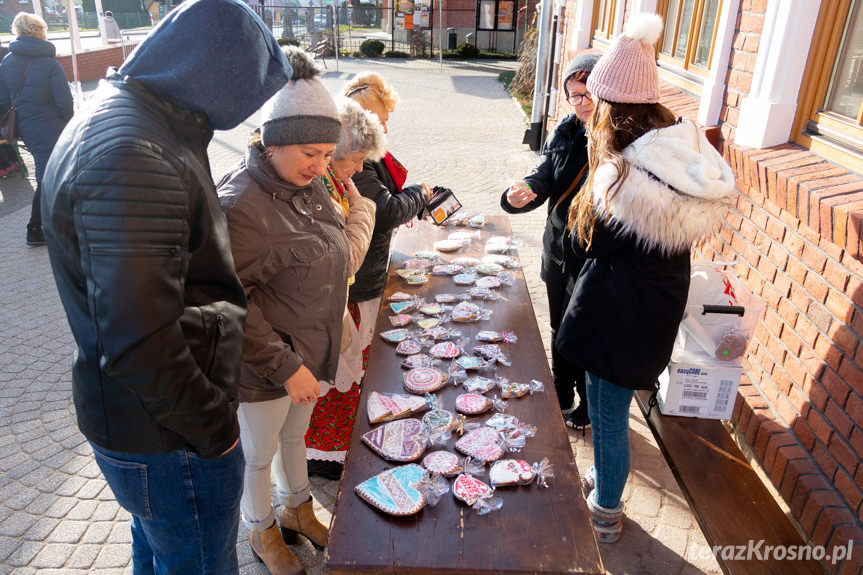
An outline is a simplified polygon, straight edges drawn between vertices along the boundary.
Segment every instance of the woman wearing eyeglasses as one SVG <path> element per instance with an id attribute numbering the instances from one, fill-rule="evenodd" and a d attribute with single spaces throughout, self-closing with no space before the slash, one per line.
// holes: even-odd
<path id="1" fill-rule="evenodd" d="M 595 107 L 586 86 L 587 78 L 600 55 L 591 53 L 581 53 L 569 62 L 562 75 L 565 95 L 574 112 L 563 119 L 549 136 L 542 150 L 542 158 L 522 181 L 512 184 L 501 196 L 501 206 L 506 212 L 515 214 L 531 211 L 547 202 L 548 218 L 543 237 L 543 252 L 541 274 L 547 289 L 552 342 L 554 342 L 577 276 L 584 261 L 573 254 L 566 226 L 570 203 L 586 179 L 588 158 L 585 125 Z M 582 429 L 591 426 L 587 411 L 584 370 L 570 366 L 553 345 L 552 347 L 552 372 L 560 407 L 568 426 Z M 574 387 L 580 400 L 573 411 Z"/>

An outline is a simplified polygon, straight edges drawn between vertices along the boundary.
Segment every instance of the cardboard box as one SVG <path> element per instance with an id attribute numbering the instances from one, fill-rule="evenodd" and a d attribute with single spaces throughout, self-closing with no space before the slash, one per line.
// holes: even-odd
<path id="1" fill-rule="evenodd" d="M 734 406 L 738 387 L 743 368 L 742 364 L 718 361 L 705 353 L 687 355 L 682 362 L 672 361 L 659 377 L 660 387 L 657 397 L 662 414 L 713 419 L 730 419 Z"/>

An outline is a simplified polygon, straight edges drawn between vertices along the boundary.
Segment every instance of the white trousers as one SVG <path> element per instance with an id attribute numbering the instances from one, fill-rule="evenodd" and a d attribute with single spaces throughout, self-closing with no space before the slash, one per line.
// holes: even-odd
<path id="1" fill-rule="evenodd" d="M 277 497 L 280 504 L 295 508 L 310 498 L 310 493 L 306 459 L 305 436 L 315 404 L 294 405 L 289 396 L 274 400 L 240 404 L 238 411 L 241 441 L 246 460 L 244 475 L 244 489 L 240 505 L 243 521 L 250 530 L 263 530 L 271 526 L 275 517 L 270 495 L 271 473 L 275 477 Z"/>

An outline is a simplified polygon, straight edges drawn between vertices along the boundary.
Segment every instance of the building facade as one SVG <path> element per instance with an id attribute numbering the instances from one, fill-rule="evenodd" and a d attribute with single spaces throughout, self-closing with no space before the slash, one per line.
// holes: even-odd
<path id="1" fill-rule="evenodd" d="M 708 259 L 738 262 L 733 266 L 766 307 L 747 351 L 748 369 L 744 371 L 730 428 L 751 458 L 761 465 L 798 527 L 813 545 L 863 544 L 863 280 L 863 0 L 566 0 L 557 59 L 563 64 L 582 48 L 603 51 L 633 12 L 657 12 L 666 24 L 656 50 L 665 104 L 680 115 L 698 121 L 734 170 L 737 184 L 735 206 L 712 241 L 698 246 L 697 251 Z M 849 561 L 828 567 L 830 572 L 860 573 L 863 551 Z M 569 110 L 560 91 L 551 125 Z"/>

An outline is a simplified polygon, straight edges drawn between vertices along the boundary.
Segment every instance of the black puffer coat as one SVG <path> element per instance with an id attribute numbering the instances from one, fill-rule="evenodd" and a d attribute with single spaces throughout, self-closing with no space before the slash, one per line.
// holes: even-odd
<path id="1" fill-rule="evenodd" d="M 551 267 L 562 273 L 567 272 L 574 277 L 578 274 L 585 260 L 575 255 L 571 248 L 569 236 L 566 227 L 570 203 L 588 176 L 586 169 L 572 193 L 555 207 L 558 201 L 588 161 L 587 150 L 587 136 L 584 124 L 572 113 L 558 124 L 543 146 L 541 159 L 523 180 L 529 184 L 536 198 L 520 209 L 510 205 L 504 191 L 500 201 L 502 209 L 508 213 L 514 214 L 532 211 L 547 202 L 547 212 L 549 216 L 543 235 L 543 257 L 542 276 L 544 280 Z"/>
<path id="2" fill-rule="evenodd" d="M 426 206 L 427 196 L 419 185 L 406 186 L 399 192 L 383 161 L 374 162 L 367 160 L 363 163 L 363 172 L 356 173 L 352 178 L 361 195 L 374 201 L 376 205 L 375 226 L 369 249 L 361 267 L 355 276 L 355 283 L 350 287 L 349 302 L 361 302 L 374 299 L 382 295 L 386 281 L 391 239 L 394 231 L 399 225 L 406 223 L 417 216 Z"/>

